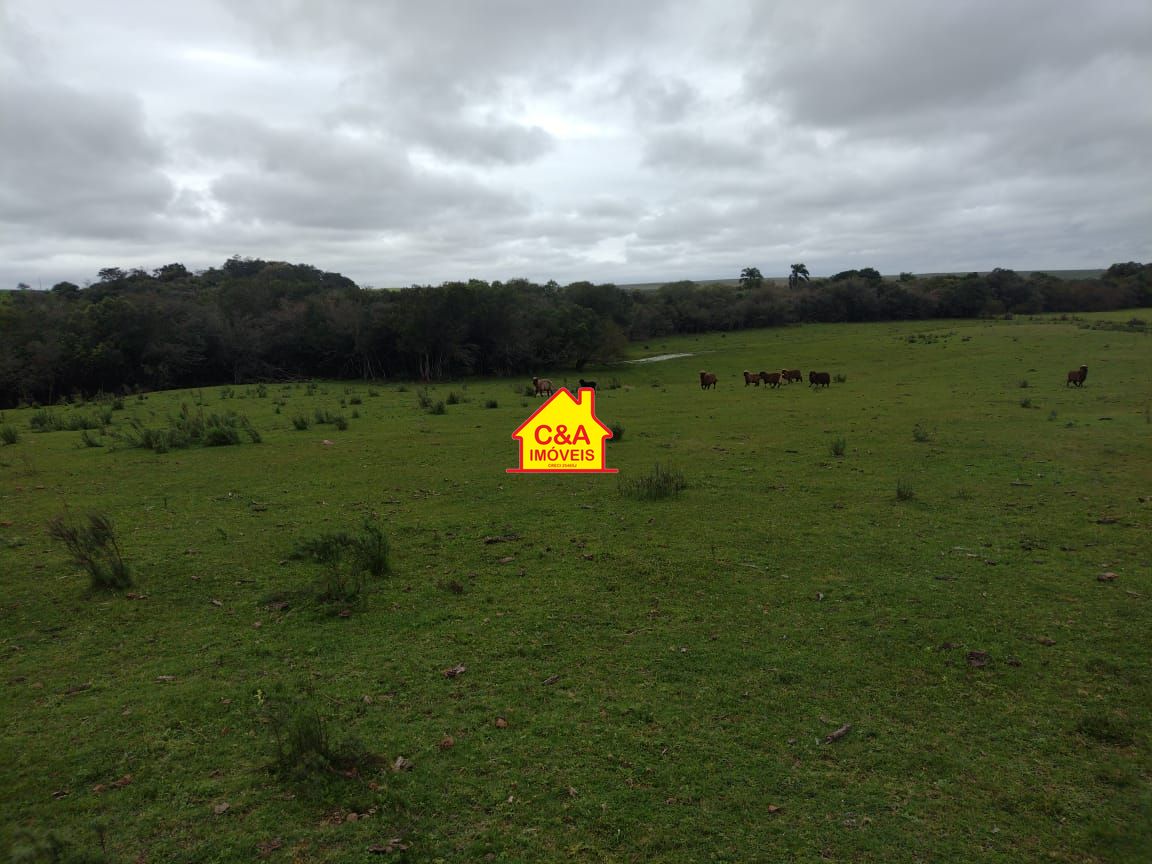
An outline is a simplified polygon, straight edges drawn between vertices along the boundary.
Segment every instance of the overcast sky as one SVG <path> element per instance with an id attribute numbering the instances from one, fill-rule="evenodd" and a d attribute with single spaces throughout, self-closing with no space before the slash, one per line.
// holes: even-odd
<path id="1" fill-rule="evenodd" d="M 1095 267 L 1152 257 L 1152 8 L 1148 0 L 952 0 L 855 0 L 662 2 L 658 0 L 208 0 L 0 0 L 0 287 L 92 281 L 101 267 L 213 266 L 234 255 L 309 263 L 379 287 L 472 278 L 635 282 L 734 277 L 747 265 L 778 276 L 802 260 L 816 276 L 871 265 L 884 272 Z"/>

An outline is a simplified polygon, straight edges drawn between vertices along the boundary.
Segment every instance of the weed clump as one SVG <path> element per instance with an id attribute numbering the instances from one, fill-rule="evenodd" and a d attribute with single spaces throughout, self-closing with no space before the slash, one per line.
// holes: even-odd
<path id="1" fill-rule="evenodd" d="M 461 399 L 460 395 L 454 391 L 450 391 L 447 397 L 447 404 L 451 405 L 455 405 L 460 403 Z"/>
<path id="2" fill-rule="evenodd" d="M 840 373 L 834 375 L 832 380 L 836 383 L 846 383 L 847 379 L 847 375 Z"/>
<path id="3" fill-rule="evenodd" d="M 915 490 L 911 482 L 904 478 L 898 478 L 896 485 L 896 500 L 905 501 L 913 500 L 916 496 Z"/>
<path id="4" fill-rule="evenodd" d="M 318 565 L 323 569 L 317 587 L 317 599 L 324 603 L 351 603 L 360 599 L 366 575 L 381 578 L 391 573 L 390 544 L 381 526 L 373 520 L 366 520 L 358 533 L 338 532 L 326 533 L 300 542 L 290 555 L 291 559 L 307 561 Z"/>
<path id="5" fill-rule="evenodd" d="M 649 474 L 630 479 L 621 479 L 618 484 L 621 496 L 642 500 L 658 500 L 674 496 L 688 487 L 684 474 L 674 467 L 657 463 Z"/>
<path id="6" fill-rule="evenodd" d="M 282 778 L 293 781 L 304 781 L 324 774 L 346 772 L 368 765 L 373 761 L 361 745 L 351 740 L 335 741 L 330 722 L 320 713 L 318 700 L 311 688 L 300 688 L 294 692 L 282 687 L 268 694 L 258 691 L 257 696 L 272 736 L 272 745 L 275 769 Z"/>
<path id="7" fill-rule="evenodd" d="M 1031 408 L 1033 404 L 1031 398 L 1024 398 L 1019 401 L 1020 407 L 1025 408 Z"/>
<path id="8" fill-rule="evenodd" d="M 625 428 L 622 424 L 614 423 L 609 426 L 612 432 L 612 436 L 606 440 L 612 442 L 619 442 L 624 437 Z"/>
<path id="9" fill-rule="evenodd" d="M 128 428 L 112 435 L 132 447 L 152 450 L 158 453 L 164 453 L 172 449 L 184 449 L 194 446 L 226 446 L 240 444 L 241 433 L 245 433 L 253 443 L 261 443 L 262 437 L 246 416 L 231 412 L 205 415 L 202 408 L 192 412 L 186 404 L 181 406 L 180 415 L 169 419 L 169 427 L 156 429 L 144 426 L 138 419 L 133 419 Z"/>
<path id="10" fill-rule="evenodd" d="M 417 396 L 419 407 L 423 410 L 427 410 L 432 406 L 433 402 L 432 398 L 429 392 L 426 388 L 423 388 L 417 392 Z"/>
<path id="11" fill-rule="evenodd" d="M 487 409 L 495 409 L 499 408 L 497 399 L 487 399 L 484 406 Z"/>
<path id="12" fill-rule="evenodd" d="M 75 564 L 82 567 L 90 576 L 90 586 L 93 591 L 114 590 L 130 587 L 133 583 L 131 572 L 122 555 L 112 522 L 106 515 L 95 513 L 88 515 L 87 525 L 74 525 L 61 515 L 55 517 L 48 523 L 48 533 L 51 538 L 65 544 Z"/>
<path id="13" fill-rule="evenodd" d="M 6 446 L 16 444 L 19 440 L 19 432 L 14 426 L 7 425 L 0 426 L 0 443 Z"/>
<path id="14" fill-rule="evenodd" d="M 846 450 L 846 440 L 843 436 L 838 436 L 830 443 L 830 451 L 833 456 L 842 457 Z"/>
<path id="15" fill-rule="evenodd" d="M 427 410 L 427 413 L 434 415 L 442 415 L 446 414 L 446 408 L 444 400 L 440 400 L 431 405 Z"/>
<path id="16" fill-rule="evenodd" d="M 913 430 L 913 437 L 916 442 L 923 443 L 930 442 L 932 439 L 932 435 L 926 428 L 919 424 L 917 424 Z"/>
<path id="17" fill-rule="evenodd" d="M 292 417 L 293 428 L 299 431 L 305 431 L 311 426 L 310 421 L 308 417 L 304 415 L 296 415 Z"/>

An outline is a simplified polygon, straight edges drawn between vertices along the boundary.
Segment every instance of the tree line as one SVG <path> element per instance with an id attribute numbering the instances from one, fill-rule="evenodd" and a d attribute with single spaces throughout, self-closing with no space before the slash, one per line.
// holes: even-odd
<path id="1" fill-rule="evenodd" d="M 49 402 L 78 395 L 310 377 L 431 380 L 466 375 L 530 374 L 543 369 L 574 369 L 620 359 L 629 342 L 674 335 L 813 322 L 852 322 L 1096 311 L 1152 305 L 1152 264 L 1114 263 L 1100 278 L 1065 280 L 1037 272 L 1026 276 L 999 267 L 990 273 L 885 279 L 873 268 L 845 271 L 826 279 L 811 278 L 804 264 L 794 265 L 786 284 L 764 279 L 757 268 L 746 268 L 734 283 L 673 282 L 654 290 L 626 290 L 610 284 L 472 280 L 394 290 L 361 289 L 351 279 L 307 265 L 233 257 L 221 266 L 193 273 L 177 262 L 150 271 L 106 268 L 86 288 L 64 281 L 47 291 L 0 291 L 0 406 Z"/>

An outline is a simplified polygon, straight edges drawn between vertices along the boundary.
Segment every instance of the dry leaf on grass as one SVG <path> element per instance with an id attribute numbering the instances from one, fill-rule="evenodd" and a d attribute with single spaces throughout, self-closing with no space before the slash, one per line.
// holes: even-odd
<path id="1" fill-rule="evenodd" d="M 272 852 L 281 848 L 284 844 L 282 838 L 273 838 L 258 844 L 259 857 L 264 858 L 268 857 Z"/>
<path id="2" fill-rule="evenodd" d="M 392 770 L 397 773 L 404 771 L 411 771 L 414 767 L 414 763 L 410 760 L 403 756 L 398 756 L 392 764 Z"/>
<path id="3" fill-rule="evenodd" d="M 783 808 L 777 805 L 771 804 L 767 806 L 768 814 L 775 814 L 780 812 Z"/>
<path id="4" fill-rule="evenodd" d="M 1116 580 L 1117 574 L 1111 571 L 1102 573 L 1097 576 L 1097 580 L 1101 582 L 1110 582 Z"/>
<path id="5" fill-rule="evenodd" d="M 216 815 L 222 815 L 227 812 L 230 808 L 230 804 L 227 802 L 221 802 L 213 807 L 213 813 Z"/>
<path id="6" fill-rule="evenodd" d="M 455 739 L 450 735 L 445 735 L 438 743 L 438 747 L 441 751 L 451 749 L 455 744 Z"/>
<path id="7" fill-rule="evenodd" d="M 509 724 L 505 718 L 501 717 L 497 717 L 494 725 L 498 728 L 503 729 L 508 728 Z"/>
<path id="8" fill-rule="evenodd" d="M 457 664 L 456 666 L 443 670 L 444 677 L 449 678 L 455 678 L 462 674 L 466 671 L 466 666 L 462 664 Z"/>

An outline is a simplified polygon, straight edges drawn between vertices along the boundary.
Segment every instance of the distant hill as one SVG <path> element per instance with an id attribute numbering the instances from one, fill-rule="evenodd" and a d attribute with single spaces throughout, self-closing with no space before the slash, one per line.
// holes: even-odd
<path id="1" fill-rule="evenodd" d="M 1052 270 L 1016 271 L 1020 276 L 1027 277 L 1034 273 L 1044 273 L 1057 278 L 1067 280 L 1094 279 L 1100 278 L 1106 271 L 1105 267 L 1097 269 L 1065 270 Z M 668 280 L 664 282 L 657 282 L 618 284 L 619 288 L 629 290 L 654 290 L 679 280 Z M 913 273 L 918 278 L 925 278 L 952 275 L 963 276 L 970 272 L 976 272 L 983 277 L 992 271 L 958 271 L 953 273 L 939 272 Z M 685 280 L 701 284 L 712 284 L 730 286 L 737 286 L 741 280 L 737 278 Z M 763 281 L 787 286 L 788 276 L 774 277 L 766 276 Z M 885 274 L 884 279 L 894 281 L 899 278 L 899 274 Z M 832 274 L 812 274 L 812 279 L 829 278 Z"/>

